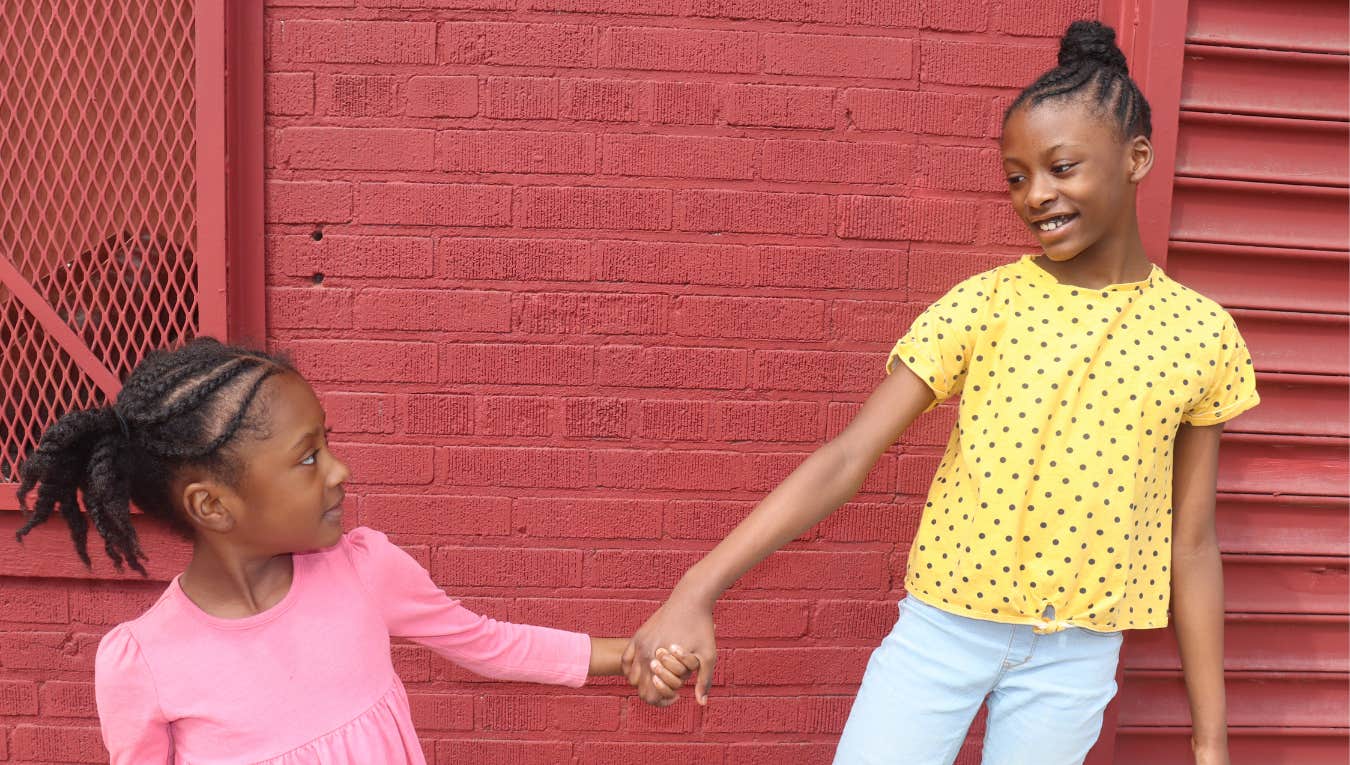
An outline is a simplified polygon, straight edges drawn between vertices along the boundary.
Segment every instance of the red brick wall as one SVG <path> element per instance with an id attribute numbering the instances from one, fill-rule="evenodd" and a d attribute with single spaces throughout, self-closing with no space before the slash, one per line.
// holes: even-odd
<path id="1" fill-rule="evenodd" d="M 1003 196 L 994 138 L 1007 97 L 1053 61 L 1054 38 L 1071 19 L 1093 14 L 1096 0 L 270 0 L 267 15 L 267 248 L 270 342 L 292 352 L 324 397 L 339 452 L 351 462 L 353 520 L 385 531 L 415 554 L 447 590 L 491 616 L 626 637 L 653 610 L 680 574 L 815 446 L 840 429 L 880 377 L 885 351 L 920 308 L 958 278 L 1016 253 L 1026 243 Z M 857 501 L 752 572 L 718 607 L 721 660 L 711 706 L 648 710 L 620 683 L 603 680 L 578 691 L 482 681 L 411 645 L 395 649 L 433 763 L 828 763 L 868 655 L 892 623 L 911 534 L 951 416 L 924 417 L 880 464 Z M 23 559 L 11 559 L 0 582 L 0 762 L 99 762 L 91 671 L 97 636 L 150 603 L 163 584 L 26 579 Z M 76 572 L 63 530 L 30 537 L 28 555 L 47 555 Z M 157 573 L 171 575 L 184 550 L 156 537 Z"/>

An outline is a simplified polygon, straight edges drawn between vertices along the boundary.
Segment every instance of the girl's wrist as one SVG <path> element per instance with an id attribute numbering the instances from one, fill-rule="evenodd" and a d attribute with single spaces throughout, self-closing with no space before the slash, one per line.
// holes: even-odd
<path id="1" fill-rule="evenodd" d="M 668 601 L 687 605 L 693 607 L 711 610 L 722 593 L 722 589 L 709 581 L 710 577 L 706 576 L 700 569 L 702 562 L 688 569 L 673 589 Z"/>

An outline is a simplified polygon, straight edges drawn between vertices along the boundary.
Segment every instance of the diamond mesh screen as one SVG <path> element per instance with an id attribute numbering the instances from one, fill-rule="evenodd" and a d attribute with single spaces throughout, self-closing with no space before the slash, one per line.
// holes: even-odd
<path id="1" fill-rule="evenodd" d="M 0 275 L 0 482 L 14 482 L 18 461 L 33 447 L 42 429 L 64 410 L 101 403 L 109 392 L 99 389 L 77 359 L 89 352 L 120 380 L 148 350 L 185 339 L 196 330 L 194 58 L 193 0 L 7 0 L 0 8 L 0 251 L 26 283 L 40 295 L 85 348 L 70 349 L 71 335 L 57 332 L 18 298 L 15 286 Z"/>

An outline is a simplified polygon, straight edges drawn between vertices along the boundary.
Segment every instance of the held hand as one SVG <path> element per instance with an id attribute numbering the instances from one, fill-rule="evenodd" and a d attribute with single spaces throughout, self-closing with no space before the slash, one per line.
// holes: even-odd
<path id="1" fill-rule="evenodd" d="M 699 668 L 699 661 L 696 657 L 683 653 L 677 645 L 670 648 L 660 648 L 656 649 L 656 657 L 648 665 L 651 673 L 650 685 L 655 694 L 655 700 L 651 700 L 651 693 L 643 697 L 646 702 L 658 707 L 666 707 L 678 700 L 678 692 L 688 677 Z"/>
<path id="2" fill-rule="evenodd" d="M 647 620 L 630 641 L 622 658 L 622 666 L 629 683 L 638 688 L 639 696 L 648 703 L 659 706 L 668 706 L 674 699 L 665 697 L 660 687 L 654 684 L 660 677 L 652 671 L 652 661 L 658 658 L 657 651 L 668 646 L 681 649 L 679 656 L 689 671 L 698 670 L 695 694 L 698 703 L 706 705 L 714 668 L 717 660 L 712 616 L 709 608 L 687 603 L 673 594 L 670 599 Z M 669 682 L 661 680 L 668 688 Z"/>

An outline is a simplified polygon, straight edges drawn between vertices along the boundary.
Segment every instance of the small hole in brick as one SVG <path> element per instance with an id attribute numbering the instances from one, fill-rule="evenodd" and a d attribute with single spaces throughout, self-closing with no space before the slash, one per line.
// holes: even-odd
<path id="1" fill-rule="evenodd" d="M 312 280 L 314 284 L 318 285 L 322 284 L 325 278 L 325 274 L 317 272 L 312 275 Z"/>
<path id="2" fill-rule="evenodd" d="M 320 229 L 316 229 L 312 232 L 311 236 L 314 241 L 321 241 L 323 238 L 323 231 Z"/>

